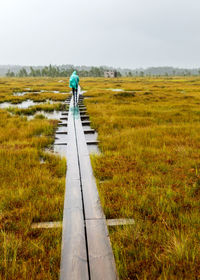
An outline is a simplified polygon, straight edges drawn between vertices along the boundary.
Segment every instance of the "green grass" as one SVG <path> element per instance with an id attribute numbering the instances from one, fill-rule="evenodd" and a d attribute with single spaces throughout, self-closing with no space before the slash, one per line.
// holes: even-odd
<path id="1" fill-rule="evenodd" d="M 84 100 L 93 126 L 98 132 L 102 154 L 97 156 L 92 156 L 92 162 L 104 211 L 107 218 L 131 218 L 135 219 L 135 225 L 120 227 L 110 230 L 110 234 L 120 279 L 198 279 L 200 263 L 199 207 L 200 189 L 200 112 L 199 108 L 200 102 L 200 78 L 136 78 L 83 80 L 82 85 L 87 91 L 86 95 L 92 97 Z M 111 88 L 122 88 L 123 92 L 112 92 Z"/>

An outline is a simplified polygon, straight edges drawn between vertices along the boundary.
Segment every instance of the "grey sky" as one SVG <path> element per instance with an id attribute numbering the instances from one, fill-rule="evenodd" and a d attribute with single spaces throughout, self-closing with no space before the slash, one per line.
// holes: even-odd
<path id="1" fill-rule="evenodd" d="M 138 67 L 159 66 L 200 67 L 200 0 L 194 0 L 73 0 L 0 0 L 0 64 L 42 65 L 53 64 L 100 65 L 105 65 L 134 68 Z"/>

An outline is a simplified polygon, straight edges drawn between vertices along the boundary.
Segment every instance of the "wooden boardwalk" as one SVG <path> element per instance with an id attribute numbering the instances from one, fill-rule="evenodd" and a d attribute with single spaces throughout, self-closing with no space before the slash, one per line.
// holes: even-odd
<path id="1" fill-rule="evenodd" d="M 96 185 L 95 179 L 93 175 L 88 148 L 85 138 L 82 122 L 85 123 L 89 116 L 80 115 L 79 109 L 73 106 L 72 99 L 71 101 L 68 116 L 68 120 L 67 124 L 68 130 L 68 137 L 66 149 L 67 163 L 67 169 L 66 184 L 64 208 L 61 261 L 61 265 L 60 280 L 109 280 L 118 279 L 115 264 L 114 258 L 110 243 L 105 217 L 101 207 L 100 201 Z M 82 104 L 80 107 L 83 108 Z"/>

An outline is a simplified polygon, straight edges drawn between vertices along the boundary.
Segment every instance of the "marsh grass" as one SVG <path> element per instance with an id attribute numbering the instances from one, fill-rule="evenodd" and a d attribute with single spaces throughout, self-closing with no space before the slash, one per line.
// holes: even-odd
<path id="1" fill-rule="evenodd" d="M 131 218 L 135 219 L 135 225 L 118 227 L 110 229 L 110 235 L 117 265 L 120 279 L 199 279 L 200 263 L 200 250 L 199 237 L 200 224 L 199 220 L 200 176 L 200 112 L 199 108 L 200 102 L 200 78 L 159 78 L 89 79 L 85 79 L 82 84 L 88 95 L 95 96 L 85 100 L 92 125 L 97 130 L 100 143 L 101 155 L 92 156 L 92 163 L 97 182 L 102 204 L 107 218 Z M 110 89 L 122 87 L 123 91 L 115 92 Z"/>
<path id="2" fill-rule="evenodd" d="M 59 83 L 59 78 L 0 78 L 0 103 L 5 102 L 9 102 L 13 104 L 20 103 L 28 99 L 39 102 L 43 102 L 48 99 L 54 101 L 64 101 L 69 95 L 70 90 L 69 89 L 67 80 L 63 83 Z M 26 94 L 22 96 L 17 96 L 13 94 L 18 92 L 26 92 Z M 54 91 L 58 91 L 61 93 L 54 93 Z"/>
<path id="3" fill-rule="evenodd" d="M 45 152 L 45 148 L 50 146 L 54 142 L 53 138 L 58 121 L 54 120 L 48 120 L 44 118 L 35 118 L 29 121 L 23 115 L 30 114 L 40 110 L 50 111 L 56 109 L 61 110 L 61 104 L 42 104 L 24 110 L 15 108 L 0 111 L 0 220 L 0 279 L 58 279 L 59 275 L 61 239 L 61 229 L 39 230 L 31 229 L 32 222 L 58 221 L 62 220 L 66 165 L 66 160 L 62 159 L 58 156 Z M 3 91 L 5 96 L 14 90 L 20 90 L 24 87 L 34 87 L 34 80 L 39 90 L 41 81 L 32 79 L 0 79 L 1 94 Z M 49 80 L 53 90 L 56 82 Z M 17 115 L 10 115 L 9 110 L 16 114 Z"/>
<path id="4" fill-rule="evenodd" d="M 41 104 L 28 107 L 30 108 L 25 109 L 9 107 L 7 110 L 12 113 L 14 114 L 21 115 L 32 115 L 39 111 L 52 112 L 55 110 L 58 111 L 66 110 L 68 109 L 68 105 L 60 103 L 53 104 L 47 103 L 45 104 Z"/>

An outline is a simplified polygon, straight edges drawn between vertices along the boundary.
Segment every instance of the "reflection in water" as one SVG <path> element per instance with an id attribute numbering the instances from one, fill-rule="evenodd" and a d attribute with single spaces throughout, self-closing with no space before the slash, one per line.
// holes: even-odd
<path id="1" fill-rule="evenodd" d="M 109 90 L 117 92 L 124 91 L 123 89 L 116 89 L 110 88 L 112 89 L 106 89 Z"/>
<path id="2" fill-rule="evenodd" d="M 9 103 L 11 102 L 6 102 L 0 103 L 0 108 L 5 109 L 11 107 L 13 108 L 26 109 L 32 106 L 40 104 L 54 104 L 61 103 L 61 101 L 55 101 L 49 100 L 49 99 L 44 102 L 36 102 L 32 100 L 28 99 L 29 100 L 26 100 L 20 103 L 15 104 Z"/>
<path id="3" fill-rule="evenodd" d="M 48 119 L 54 119 L 59 120 L 61 116 L 61 111 L 55 111 L 55 110 L 52 112 L 46 112 L 42 110 L 40 112 L 39 110 L 36 114 L 28 116 L 27 115 L 28 120 L 30 120 L 38 116 L 38 115 L 42 115 Z"/>
<path id="4" fill-rule="evenodd" d="M 70 110 L 72 113 L 74 117 L 74 118 L 78 119 L 80 117 L 79 114 L 79 110 L 78 106 L 74 106 L 76 107 L 71 107 Z"/>
<path id="5" fill-rule="evenodd" d="M 29 92 L 15 92 L 14 91 L 13 96 L 23 96 Z"/>
<path id="6" fill-rule="evenodd" d="M 27 99 L 29 100 L 24 101 L 21 103 L 16 104 L 12 104 L 8 102 L 6 102 L 0 103 L 0 108 L 7 108 L 12 107 L 12 108 L 14 107 L 22 109 L 26 109 L 30 107 L 31 106 L 39 104 L 38 102 L 34 102 L 34 101 Z"/>

